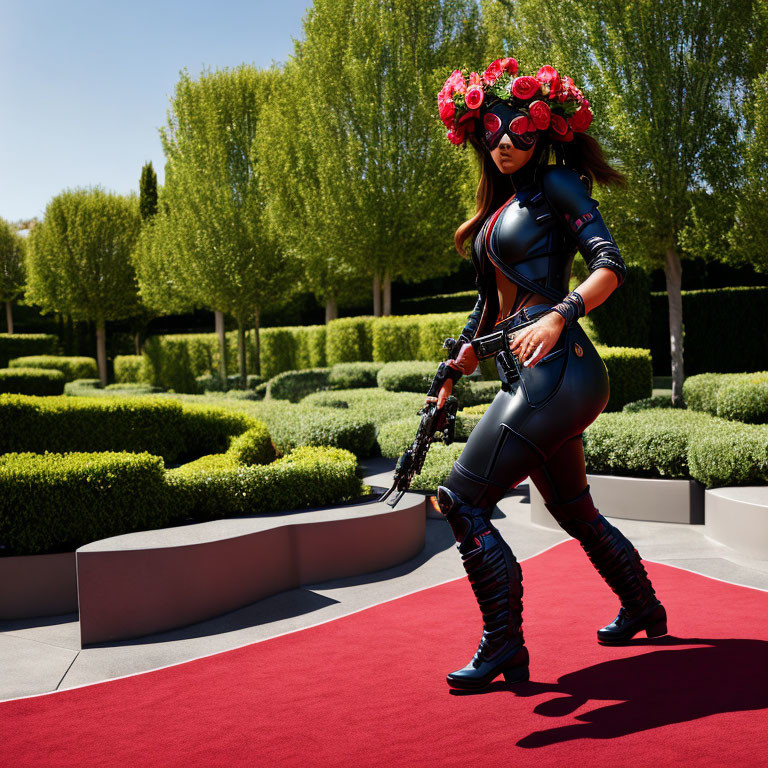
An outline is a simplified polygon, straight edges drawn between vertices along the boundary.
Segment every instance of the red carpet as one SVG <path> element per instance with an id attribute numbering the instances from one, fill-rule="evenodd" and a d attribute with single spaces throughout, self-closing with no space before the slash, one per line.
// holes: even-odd
<path id="1" fill-rule="evenodd" d="M 527 643 L 531 654 L 531 682 L 508 686 L 500 679 L 484 693 L 451 693 L 443 676 L 468 662 L 480 637 L 479 613 L 466 579 L 460 579 L 318 626 L 203 659 L 136 676 L 59 693 L 0 704 L 0 763 L 7 766 L 302 766 L 416 766 L 615 766 L 768 766 L 768 593 L 723 583 L 663 565 L 648 564 L 648 570 L 669 613 L 671 637 L 612 649 L 595 643 L 595 629 L 615 616 L 617 602 L 573 541 L 524 562 Z"/>

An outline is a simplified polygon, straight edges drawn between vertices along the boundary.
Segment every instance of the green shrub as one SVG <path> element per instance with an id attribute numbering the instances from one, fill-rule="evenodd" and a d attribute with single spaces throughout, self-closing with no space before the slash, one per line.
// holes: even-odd
<path id="1" fill-rule="evenodd" d="M 282 372 L 293 370 L 297 367 L 296 362 L 296 347 L 295 334 L 291 328 L 272 328 L 260 330 L 260 355 L 261 373 L 267 380 Z"/>
<path id="2" fill-rule="evenodd" d="M 765 485 L 768 481 L 768 426 L 743 424 L 736 422 L 719 422 L 716 428 L 700 430 L 692 435 L 688 449 L 688 459 L 691 475 L 708 487 L 747 485 Z"/>
<path id="3" fill-rule="evenodd" d="M 180 392 L 195 393 L 199 391 L 198 384 L 195 377 L 204 371 L 198 371 L 193 350 L 203 355 L 207 363 L 210 352 L 209 341 L 200 339 L 202 334 L 154 336 L 148 339 L 143 347 L 144 368 L 148 382 L 155 386 Z"/>
<path id="4" fill-rule="evenodd" d="M 626 403 L 623 407 L 621 412 L 630 413 L 635 413 L 643 410 L 663 408 L 673 408 L 673 403 L 670 395 L 658 395 Z"/>
<path id="5" fill-rule="evenodd" d="M 89 357 L 70 357 L 51 355 L 40 355 L 36 356 L 25 356 L 12 359 L 8 364 L 8 368 L 26 368 L 60 370 L 64 375 L 66 382 L 81 378 L 98 377 L 98 370 L 96 360 Z"/>
<path id="6" fill-rule="evenodd" d="M 32 451 L 36 452 L 101 451 L 150 452 L 170 462 L 207 453 L 222 452 L 228 448 L 231 437 L 247 430 L 254 422 L 245 415 L 231 410 L 202 405 L 187 405 L 171 398 L 121 397 L 37 397 L 0 394 L 0 422 L 4 427 L 0 432 L 0 453 Z"/>
<path id="7" fill-rule="evenodd" d="M 100 379 L 77 379 L 64 385 L 64 394 L 72 396 L 113 396 L 122 394 L 132 396 L 158 393 L 164 391 L 160 388 L 145 383 L 125 382 L 110 384 L 102 389 Z"/>
<path id="8" fill-rule="evenodd" d="M 21 356 L 36 355 L 56 355 L 60 352 L 58 336 L 52 334 L 0 334 L 0 368 L 7 367 L 10 360 Z"/>
<path id="9" fill-rule="evenodd" d="M 309 394 L 325 389 L 328 385 L 329 375 L 329 368 L 317 368 L 308 370 L 286 371 L 277 375 L 269 381 L 267 389 L 267 396 L 279 400 L 288 400 L 295 403 L 299 401 Z"/>
<path id="10" fill-rule="evenodd" d="M 411 416 L 388 422 L 380 427 L 377 439 L 382 456 L 389 458 L 397 458 L 413 443 L 420 420 L 420 416 Z M 468 439 L 471 432 L 480 420 L 481 416 L 460 412 L 457 416 L 454 435 L 454 442 L 465 443 Z M 430 448 L 431 452 L 436 445 L 443 443 L 434 443 Z"/>
<path id="11" fill-rule="evenodd" d="M 64 387 L 64 393 L 71 396 L 83 396 L 97 394 L 105 391 L 101 386 L 100 379 L 96 378 L 90 379 L 78 379 L 66 383 Z"/>
<path id="12" fill-rule="evenodd" d="M 146 383 L 149 379 L 148 373 L 145 369 L 144 357 L 141 355 L 117 355 L 114 359 L 114 366 L 115 382 Z M 75 378 L 90 378 L 85 376 Z"/>
<path id="13" fill-rule="evenodd" d="M 330 389 L 342 390 L 347 389 L 377 387 L 377 375 L 383 364 L 375 362 L 359 362 L 355 363 L 338 363 L 331 368 L 328 383 Z"/>
<path id="14" fill-rule="evenodd" d="M 232 458 L 208 457 L 168 472 L 167 479 L 182 508 L 188 509 L 195 519 L 205 520 L 244 515 L 262 514 L 342 502 L 355 498 L 363 492 L 361 482 L 356 473 L 356 458 L 350 452 L 334 448 L 297 448 L 286 457 L 267 465 L 235 466 Z"/>
<path id="15" fill-rule="evenodd" d="M 453 293 L 404 299 L 399 302 L 399 308 L 405 314 L 470 313 L 476 304 L 478 294 L 476 289 Z"/>
<path id="16" fill-rule="evenodd" d="M 411 361 L 403 361 L 401 362 L 387 363 L 382 367 L 377 376 L 377 381 L 380 388 L 394 392 L 410 392 L 419 393 L 425 398 L 434 378 L 438 366 L 437 362 Z M 454 383 L 452 391 L 459 401 L 460 406 L 475 404 L 475 399 L 470 387 L 470 382 L 465 376 Z"/>
<path id="17" fill-rule="evenodd" d="M 60 395 L 64 392 L 65 376 L 61 371 L 57 370 L 38 368 L 6 368 L 0 370 L 0 393 L 11 393 L 31 395 L 50 396 Z"/>
<path id="18" fill-rule="evenodd" d="M 468 379 L 469 391 L 461 400 L 464 410 L 471 407 L 484 404 L 490 404 L 495 398 L 501 388 L 501 383 L 499 380 L 491 381 L 475 381 Z"/>
<path id="19" fill-rule="evenodd" d="M 626 403 L 652 396 L 653 382 L 652 362 L 649 350 L 630 347 L 614 347 L 596 346 L 597 350 L 604 362 L 608 371 L 610 382 L 610 397 L 605 411 L 620 411 Z"/>
<path id="20" fill-rule="evenodd" d="M 447 358 L 447 351 L 442 347 L 446 338 L 457 338 L 465 326 L 468 316 L 468 312 L 453 312 L 444 314 L 424 315 L 419 320 L 419 353 L 417 358 L 423 360 L 443 360 Z"/>
<path id="21" fill-rule="evenodd" d="M 120 452 L 88 453 L 13 453 L 0 456 L 0 544 L 4 555 L 24 555 L 71 551 L 91 541 L 128 532 L 163 527 L 186 516 L 186 511 L 178 505 L 169 503 L 162 458 L 145 452 L 137 453 Z"/>
<path id="22" fill-rule="evenodd" d="M 688 455 L 688 444 L 696 430 L 717 428 L 718 423 L 709 416 L 681 409 L 651 409 L 633 413 L 602 413 L 584 432 L 584 448 L 588 471 L 593 473 L 635 476 L 682 478 L 689 476 Z"/>
<path id="23" fill-rule="evenodd" d="M 373 361 L 385 363 L 393 361 L 416 360 L 420 355 L 420 343 L 419 338 L 420 320 L 419 316 L 412 316 L 398 317 L 394 316 L 377 318 L 373 324 Z"/>
<path id="24" fill-rule="evenodd" d="M 371 361 L 373 352 L 372 342 L 374 317 L 359 317 L 334 319 L 326 325 L 326 364 L 331 367 L 338 363 L 366 361 Z"/>
<path id="25" fill-rule="evenodd" d="M 320 368 L 326 367 L 326 325 L 321 325 L 299 327 L 296 336 L 296 362 L 295 367 L 299 370 L 303 369 Z"/>
<path id="26" fill-rule="evenodd" d="M 755 373 L 737 373 L 723 374 L 711 373 L 692 376 L 686 379 L 683 386 L 683 396 L 687 406 L 692 410 L 703 411 L 726 419 L 754 423 L 768 423 L 768 371 Z"/>
<path id="27" fill-rule="evenodd" d="M 276 452 L 266 425 L 258 423 L 245 432 L 233 439 L 227 452 L 237 464 L 250 465 L 271 463 L 276 457 Z"/>
<path id="28" fill-rule="evenodd" d="M 443 485 L 446 481 L 454 463 L 459 457 L 464 447 L 464 443 L 453 443 L 448 446 L 438 443 L 431 446 L 426 458 L 422 472 L 414 477 L 411 487 L 413 490 L 430 491 L 434 492 L 439 485 Z"/>
<path id="29" fill-rule="evenodd" d="M 315 393 L 306 397 L 301 404 L 306 407 L 337 410 L 344 402 L 349 413 L 372 422 L 377 427 L 390 421 L 416 414 L 424 404 L 424 395 L 410 392 L 390 392 L 379 389 L 353 389 Z"/>

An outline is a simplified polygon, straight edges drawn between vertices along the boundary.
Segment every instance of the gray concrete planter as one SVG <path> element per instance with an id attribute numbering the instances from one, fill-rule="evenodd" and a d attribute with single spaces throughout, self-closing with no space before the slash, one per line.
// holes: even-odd
<path id="1" fill-rule="evenodd" d="M 74 552 L 65 553 L 6 557 L 0 558 L 0 619 L 5 620 L 57 615 L 70 613 L 78 611 L 75 556 Z"/>
<path id="2" fill-rule="evenodd" d="M 181 627 L 232 611 L 276 593 L 311 583 L 366 573 L 397 565 L 417 555 L 423 549 L 425 538 L 425 497 L 407 493 L 394 510 L 384 503 L 376 502 L 333 509 L 292 512 L 262 517 L 226 519 L 173 528 L 127 534 L 91 543 L 77 550 L 77 572 L 82 646 L 131 638 Z"/>
<path id="3" fill-rule="evenodd" d="M 750 557 L 768 561 L 768 486 L 746 486 L 710 489 L 705 492 L 705 509 L 706 515 L 705 534 L 717 542 L 733 548 Z"/>
<path id="4" fill-rule="evenodd" d="M 704 486 L 696 480 L 680 479 L 648 478 L 588 474 L 587 478 L 595 504 L 602 514 L 608 517 L 648 521 L 693 524 L 704 524 Z M 533 483 L 529 483 L 531 500 L 531 522 L 547 527 L 560 530 L 545 506 L 542 498 Z"/>

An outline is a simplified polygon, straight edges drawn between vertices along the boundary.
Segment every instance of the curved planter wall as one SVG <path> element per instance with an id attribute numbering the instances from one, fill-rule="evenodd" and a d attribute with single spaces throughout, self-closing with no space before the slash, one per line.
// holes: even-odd
<path id="1" fill-rule="evenodd" d="M 126 639 L 172 629 L 220 615 L 282 591 L 315 582 L 371 572 L 399 564 L 419 554 L 425 542 L 425 497 L 407 493 L 394 511 L 387 504 L 377 502 L 342 508 L 294 512 L 264 517 L 227 519 L 180 527 L 128 534 L 94 542 L 77 550 L 77 575 L 82 645 Z"/>
<path id="2" fill-rule="evenodd" d="M 75 552 L 66 553 L 5 557 L 0 559 L 0 620 L 28 618 L 66 614 L 78 611 L 75 560 Z"/>
<path id="3" fill-rule="evenodd" d="M 604 516 L 625 519 L 693 524 L 704 524 L 704 487 L 699 481 L 682 479 L 642 478 L 589 474 L 587 478 L 595 505 Z M 531 504 L 531 522 L 557 530 L 561 530 L 544 505 L 543 499 L 533 483 L 529 481 Z"/>
<path id="4" fill-rule="evenodd" d="M 729 487 L 712 489 L 705 491 L 705 505 L 706 517 L 705 532 L 707 536 L 750 557 L 768 560 L 768 486 L 749 486 L 747 487 Z"/>

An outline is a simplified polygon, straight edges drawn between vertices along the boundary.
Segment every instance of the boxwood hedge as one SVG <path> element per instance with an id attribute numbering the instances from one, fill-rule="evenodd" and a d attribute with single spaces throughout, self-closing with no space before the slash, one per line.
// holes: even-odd
<path id="1" fill-rule="evenodd" d="M 0 334 L 0 368 L 7 367 L 10 360 L 21 356 L 36 355 L 55 355 L 60 352 L 58 336 L 51 334 L 22 334 L 18 333 L 8 334 Z"/>
<path id="2" fill-rule="evenodd" d="M 287 400 L 294 403 L 314 392 L 323 390 L 328 386 L 330 371 L 326 368 L 314 368 L 305 370 L 285 371 L 269 380 L 266 391 L 267 396 L 279 400 Z"/>
<path id="3" fill-rule="evenodd" d="M 0 393 L 12 393 L 29 395 L 48 396 L 62 395 L 66 381 L 64 374 L 58 370 L 38 368 L 17 368 L 0 369 Z"/>
<path id="4" fill-rule="evenodd" d="M 67 382 L 82 378 L 98 377 L 98 370 L 96 360 L 90 357 L 43 355 L 25 356 L 15 358 L 9 361 L 8 368 L 27 368 L 59 370 L 63 373 Z"/>
<path id="5" fill-rule="evenodd" d="M 756 424 L 768 423 L 768 371 L 754 373 L 737 373 L 725 374 L 709 373 L 688 377 L 683 384 L 683 397 L 688 408 L 709 413 L 726 419 Z"/>

